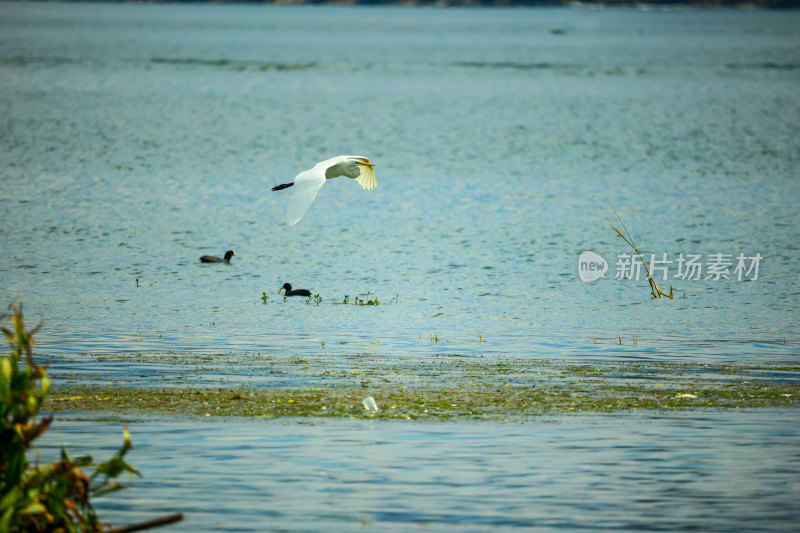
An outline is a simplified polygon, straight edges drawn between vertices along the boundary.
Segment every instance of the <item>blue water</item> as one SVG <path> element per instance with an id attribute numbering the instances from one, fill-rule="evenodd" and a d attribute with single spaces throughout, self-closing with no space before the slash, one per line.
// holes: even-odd
<path id="1" fill-rule="evenodd" d="M 796 360 L 798 352 L 798 156 L 800 53 L 797 13 L 724 11 L 657 13 L 616 10 L 467 10 L 0 3 L 0 221 L 0 301 L 24 300 L 30 317 L 44 320 L 39 349 L 47 352 L 220 351 L 280 350 L 302 355 L 346 341 L 379 342 L 385 356 L 427 355 L 434 351 L 561 357 Z M 677 260 L 679 254 L 762 254 L 758 280 L 679 280 L 674 262 L 667 281 L 683 299 L 653 303 L 646 280 L 614 280 L 617 256 L 630 251 L 608 225 L 616 220 L 603 195 L 614 202 L 643 252 Z M 351 153 L 368 155 L 377 165 L 378 189 L 368 193 L 344 178 L 328 183 L 304 219 L 293 229 L 282 224 L 286 192 L 268 191 L 321 159 Z M 583 284 L 578 277 L 578 255 L 592 249 L 611 263 L 605 279 Z M 281 300 L 276 291 L 286 281 L 323 297 L 320 306 Z M 335 301 L 368 293 L 386 305 L 370 308 L 331 305 Z M 222 255 L 229 248 L 238 252 L 231 265 L 201 265 L 200 254 Z M 638 352 L 613 347 L 614 340 L 639 334 Z M 428 330 L 446 340 L 431 348 Z"/>
<path id="2" fill-rule="evenodd" d="M 513 530 L 752 531 L 794 531 L 799 518 L 800 428 L 797 412 L 752 410 L 732 416 L 727 413 L 672 414 L 666 417 L 636 414 L 575 416 L 526 424 L 340 421 L 297 424 L 274 421 L 254 423 L 231 422 L 214 424 L 156 421 L 130 424 L 136 449 L 130 452 L 131 461 L 145 474 L 124 491 L 98 501 L 98 512 L 118 525 L 184 511 L 186 520 L 164 531 L 509 531 Z M 98 460 L 112 455 L 122 442 L 120 425 L 92 423 L 92 435 L 86 435 L 87 422 L 56 422 L 41 447 L 43 457 L 56 457 L 61 442 L 75 453 L 90 453 Z"/>
<path id="3" fill-rule="evenodd" d="M 387 361 L 410 376 L 441 354 L 484 358 L 688 362 L 798 362 L 800 143 L 800 14 L 795 12 L 544 9 L 491 10 L 183 5 L 0 3 L 0 302 L 24 301 L 28 323 L 42 322 L 36 351 L 48 360 L 54 382 L 147 386 L 300 386 L 318 374 L 266 376 L 258 365 L 266 359 L 312 360 L 326 369 Z M 147 419 L 134 423 L 131 462 L 145 474 L 130 490 L 99 502 L 102 517 L 118 525 L 183 510 L 188 518 L 175 531 L 404 531 L 540 529 L 793 530 L 798 522 L 798 420 L 795 411 L 766 410 L 566 417 L 515 424 L 358 421 L 193 422 Z M 678 280 L 674 262 L 662 287 L 674 286 L 675 300 L 650 300 L 646 280 L 614 279 L 618 256 L 631 252 L 608 225 L 617 223 L 605 196 L 614 203 L 643 253 L 676 261 L 681 254 L 762 256 L 757 279 L 704 279 Z M 296 228 L 282 224 L 288 191 L 269 191 L 318 161 L 340 154 L 364 154 L 377 164 L 378 189 L 367 193 L 345 178 L 329 182 Z M 109 455 L 122 439 L 116 423 L 68 421 L 62 415 L 40 443 L 45 456 L 65 441 L 74 454 Z M 579 279 L 578 256 L 591 249 L 610 264 L 605 277 L 587 284 Z M 320 305 L 276 294 L 285 281 L 321 296 Z M 230 265 L 203 265 L 198 257 L 237 251 Z M 345 297 L 379 298 L 380 306 L 334 305 Z"/>

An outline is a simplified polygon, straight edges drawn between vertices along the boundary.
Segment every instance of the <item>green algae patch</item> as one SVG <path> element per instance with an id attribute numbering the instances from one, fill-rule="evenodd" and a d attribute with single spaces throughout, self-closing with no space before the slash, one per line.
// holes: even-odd
<path id="1" fill-rule="evenodd" d="M 471 419 L 522 420 L 546 415 L 619 412 L 639 410 L 658 411 L 705 409 L 800 408 L 800 367 L 785 365 L 727 365 L 635 363 L 580 363 L 509 359 L 500 361 L 471 358 L 447 358 L 436 361 L 391 363 L 365 358 L 353 365 L 324 359 L 284 359 L 268 365 L 271 373 L 256 384 L 171 386 L 64 384 L 54 386 L 48 406 L 53 412 L 116 418 L 156 415 L 202 417 L 298 418 L 319 417 L 408 419 L 423 420 Z M 366 410 L 361 401 L 372 396 L 380 410 Z M 202 368 L 214 361 L 201 360 Z"/>

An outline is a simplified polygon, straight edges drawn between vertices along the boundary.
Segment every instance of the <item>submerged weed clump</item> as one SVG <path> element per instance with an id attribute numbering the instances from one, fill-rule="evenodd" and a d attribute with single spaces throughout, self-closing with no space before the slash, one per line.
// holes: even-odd
<path id="1" fill-rule="evenodd" d="M 700 365 L 683 368 L 624 365 L 582 365 L 529 368 L 522 371 L 516 367 L 489 363 L 479 364 L 474 373 L 467 373 L 464 363 L 447 361 L 451 369 L 410 382 L 407 374 L 387 370 L 384 365 L 349 370 L 340 379 L 352 383 L 346 386 L 247 389 L 239 388 L 212 388 L 194 389 L 117 387 L 112 390 L 94 389 L 95 397 L 73 388 L 62 392 L 79 394 L 76 399 L 59 403 L 59 409 L 81 412 L 102 411 L 105 415 L 122 417 L 146 414 L 174 415 L 196 417 L 314 418 L 353 418 L 424 419 L 433 420 L 474 418 L 507 420 L 558 414 L 622 412 L 636 410 L 666 411 L 695 409 L 800 408 L 797 383 L 735 380 L 724 384 L 713 375 L 706 378 L 687 377 L 683 371 L 695 372 Z M 362 401 L 366 389 L 381 408 L 378 412 L 365 411 Z"/>
<path id="2" fill-rule="evenodd" d="M 373 299 L 369 299 L 369 292 L 364 300 L 358 297 L 355 297 L 355 302 L 354 300 L 355 305 L 366 305 L 368 306 L 373 305 L 375 306 L 380 304 L 380 303 L 377 297 Z"/>
<path id="3" fill-rule="evenodd" d="M 309 295 L 306 300 L 306 304 L 310 304 L 313 301 L 317 307 L 322 301 L 322 297 L 318 294 L 314 294 L 313 297 Z"/>
<path id="4" fill-rule="evenodd" d="M 93 465 L 91 456 L 73 458 L 63 446 L 60 459 L 48 464 L 29 465 L 27 453 L 34 446 L 33 442 L 46 431 L 52 421 L 51 417 L 38 417 L 51 385 L 45 368 L 35 363 L 32 355 L 33 337 L 39 326 L 28 331 L 25 326 L 21 305 L 11 305 L 11 328 L 0 328 L 11 346 L 11 354 L 0 361 L 0 532 L 99 532 L 104 530 L 90 501 L 91 497 L 103 495 L 125 487 L 112 480 L 125 472 L 140 475 L 125 460 L 125 455 L 133 447 L 127 427 L 123 432 L 123 445 L 112 458 L 96 466 L 93 474 L 88 475 L 81 469 Z M 157 521 L 158 525 L 180 520 L 182 514 Z"/>
<path id="5" fill-rule="evenodd" d="M 370 298 L 370 292 L 367 292 L 363 299 L 356 295 L 352 301 L 349 295 L 345 294 L 342 301 L 333 301 L 334 305 L 345 305 L 368 306 L 376 306 L 381 304 L 379 300 L 376 296 L 374 299 Z"/>
<path id="6" fill-rule="evenodd" d="M 148 360 L 149 364 L 181 365 L 180 376 L 204 376 L 163 388 L 156 383 L 103 385 L 67 383 L 58 386 L 50 410 L 82 416 L 92 413 L 118 419 L 151 415 L 205 417 L 250 417 L 302 419 L 308 417 L 344 418 L 457 419 L 474 418 L 523 420 L 528 417 L 585 412 L 622 412 L 631 410 L 740 409 L 765 408 L 800 409 L 800 367 L 796 364 L 750 364 L 668 363 L 617 360 L 606 362 L 593 360 L 553 361 L 527 357 L 514 358 L 452 353 L 414 361 L 386 358 L 379 353 L 360 353 L 341 358 L 336 353 L 310 357 L 286 358 L 278 354 L 244 358 L 229 370 L 247 378 L 222 388 L 206 380 L 208 369 L 230 359 L 226 356 L 191 355 L 179 360 L 171 353 Z M 268 386 L 253 386 L 252 370 L 269 368 Z M 380 407 L 380 412 L 365 412 L 361 400 L 369 394 Z M 107 363 L 113 359 L 125 364 L 135 358 L 130 355 L 105 356 Z M 606 339 L 616 344 L 619 337 Z M 321 352 L 327 348 L 320 339 Z"/>
<path id="7" fill-rule="evenodd" d="M 331 301 L 335 305 L 376 306 L 382 304 L 377 297 L 372 298 L 370 297 L 371 293 L 368 291 L 364 297 L 356 296 L 351 299 L 350 295 L 345 294 L 343 300 L 339 301 Z M 304 300 L 307 305 L 314 303 L 317 307 L 325 300 L 318 294 L 308 295 Z M 261 299 L 264 304 L 268 303 L 269 299 L 266 293 L 262 293 Z M 287 302 L 287 297 L 284 294 L 283 301 Z M 396 297 L 389 301 L 396 301 Z"/>

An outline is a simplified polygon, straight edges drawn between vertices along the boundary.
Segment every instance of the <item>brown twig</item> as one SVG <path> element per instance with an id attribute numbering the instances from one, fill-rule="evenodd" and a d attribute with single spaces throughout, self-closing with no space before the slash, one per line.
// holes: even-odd
<path id="1" fill-rule="evenodd" d="M 128 533 L 162 526 L 181 521 L 184 518 L 183 513 L 177 513 L 172 515 L 139 523 L 108 530 L 104 533 Z"/>

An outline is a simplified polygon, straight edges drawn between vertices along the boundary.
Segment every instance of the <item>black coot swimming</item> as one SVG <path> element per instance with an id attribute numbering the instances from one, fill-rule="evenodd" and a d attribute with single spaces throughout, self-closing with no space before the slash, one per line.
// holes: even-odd
<path id="1" fill-rule="evenodd" d="M 224 258 L 220 258 L 215 256 L 211 256 L 205 255 L 200 257 L 200 261 L 206 263 L 230 263 L 231 257 L 237 255 L 234 250 L 229 250 L 225 253 Z"/>
<path id="2" fill-rule="evenodd" d="M 285 283 L 279 291 L 278 290 L 279 294 L 283 289 L 285 291 L 284 296 L 300 296 L 307 297 L 312 295 L 309 290 L 303 289 L 299 289 L 293 290 L 290 283 Z"/>

